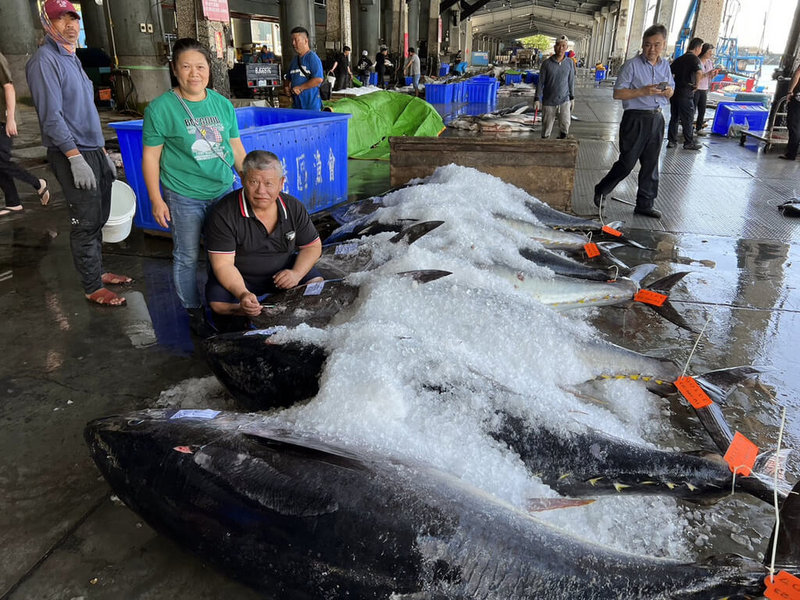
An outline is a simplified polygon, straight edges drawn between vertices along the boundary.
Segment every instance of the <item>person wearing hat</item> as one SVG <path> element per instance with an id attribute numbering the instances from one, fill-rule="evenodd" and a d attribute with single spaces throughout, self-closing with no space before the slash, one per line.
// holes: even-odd
<path id="1" fill-rule="evenodd" d="M 125 305 L 125 299 L 104 286 L 131 282 L 131 278 L 102 271 L 102 228 L 110 215 L 112 183 L 116 177 L 116 167 L 106 153 L 100 118 L 94 103 L 94 90 L 76 55 L 76 46 L 80 30 L 80 17 L 70 0 L 45 0 L 41 15 L 46 36 L 44 42 L 31 57 L 26 66 L 27 79 L 40 124 L 43 144 L 47 149 L 47 159 L 66 197 L 71 224 L 70 243 L 74 264 L 79 274 L 86 298 L 91 302 L 108 306 Z"/>
<path id="2" fill-rule="evenodd" d="M 542 63 L 540 70 L 537 97 L 535 104 L 537 110 L 542 106 L 542 130 L 541 137 L 545 139 L 549 138 L 557 115 L 558 117 L 560 133 L 558 138 L 563 139 L 568 136 L 571 119 L 571 112 L 574 95 L 575 67 L 573 61 L 565 57 L 569 39 L 563 34 L 556 41 L 554 48 L 554 54 Z"/>
<path id="3" fill-rule="evenodd" d="M 369 57 L 369 53 L 367 50 L 363 50 L 360 58 L 356 66 L 357 74 L 363 85 L 369 85 L 369 77 L 372 70 L 373 63 Z"/>
<path id="4" fill-rule="evenodd" d="M 421 73 L 420 62 L 419 58 L 416 53 L 414 48 L 410 47 L 408 50 L 409 55 L 404 66 L 404 74 L 408 73 L 410 68 L 410 72 L 412 79 L 412 84 L 414 88 L 415 96 L 419 96 L 419 82 Z"/>

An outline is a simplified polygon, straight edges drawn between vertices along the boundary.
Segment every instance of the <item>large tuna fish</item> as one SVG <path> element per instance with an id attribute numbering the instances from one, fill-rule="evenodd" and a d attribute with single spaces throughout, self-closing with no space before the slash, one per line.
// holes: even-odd
<path id="1" fill-rule="evenodd" d="M 636 600 L 748 598 L 762 594 L 766 569 L 756 562 L 738 557 L 723 557 L 695 564 L 639 556 L 615 551 L 567 535 L 430 466 L 333 445 L 314 437 L 266 429 L 256 416 L 230 413 L 202 419 L 171 411 L 148 411 L 93 421 L 84 431 L 91 455 L 116 494 L 152 526 L 229 574 L 278 599 L 297 600 L 353 598 L 396 600 L 448 599 L 515 600 Z M 797 570 L 800 499 L 795 493 L 783 503 L 777 559 L 782 569 Z"/>

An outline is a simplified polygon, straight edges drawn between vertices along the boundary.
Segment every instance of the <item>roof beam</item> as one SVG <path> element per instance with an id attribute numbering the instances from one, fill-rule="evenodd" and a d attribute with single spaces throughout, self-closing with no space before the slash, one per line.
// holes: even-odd
<path id="1" fill-rule="evenodd" d="M 462 10 L 460 16 L 460 20 L 464 21 L 474 13 L 479 10 L 491 0 L 479 0 L 470 5 L 465 0 L 461 0 L 461 6 Z"/>

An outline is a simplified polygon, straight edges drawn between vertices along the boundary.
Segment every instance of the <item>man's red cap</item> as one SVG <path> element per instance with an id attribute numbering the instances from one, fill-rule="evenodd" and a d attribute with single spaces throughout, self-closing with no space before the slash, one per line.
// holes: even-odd
<path id="1" fill-rule="evenodd" d="M 46 0 L 44 7 L 45 13 L 50 20 L 54 20 L 59 18 L 65 14 L 71 14 L 80 20 L 80 16 L 72 3 L 68 0 Z"/>

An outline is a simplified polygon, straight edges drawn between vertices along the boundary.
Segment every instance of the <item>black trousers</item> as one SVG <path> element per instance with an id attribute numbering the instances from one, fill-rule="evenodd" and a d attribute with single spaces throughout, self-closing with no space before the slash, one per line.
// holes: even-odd
<path id="1" fill-rule="evenodd" d="M 111 190 L 114 178 L 104 152 L 100 149 L 81 152 L 94 173 L 97 184 L 96 189 L 86 190 L 77 189 L 74 185 L 69 159 L 59 150 L 50 148 L 47 153 L 48 161 L 63 190 L 68 205 L 71 224 L 70 243 L 74 265 L 79 274 L 85 294 L 91 294 L 102 287 L 102 228 L 110 216 Z"/>
<path id="2" fill-rule="evenodd" d="M 6 124 L 0 121 L 0 189 L 3 193 L 5 198 L 5 205 L 10 207 L 17 206 L 21 204 L 18 192 L 14 180 L 15 178 L 27 183 L 37 190 L 39 189 L 39 179 L 12 161 L 11 152 L 13 143 L 12 139 L 6 133 Z"/>
<path id="3" fill-rule="evenodd" d="M 796 159 L 800 142 L 800 102 L 791 97 L 787 104 L 787 124 L 789 137 L 787 149 L 785 155 L 792 159 Z"/>
<path id="4" fill-rule="evenodd" d="M 620 156 L 606 176 L 595 187 L 595 193 L 607 195 L 623 180 L 628 176 L 638 161 L 640 166 L 636 204 L 637 208 L 648 209 L 653 207 L 654 201 L 657 196 L 659 179 L 658 164 L 664 133 L 664 119 L 662 113 L 637 110 L 625 110 L 621 121 L 619 138 Z"/>
<path id="5" fill-rule="evenodd" d="M 679 119 L 683 132 L 684 144 L 692 144 L 694 140 L 693 132 L 694 122 L 694 112 L 695 108 L 693 96 L 686 96 L 676 93 L 670 98 L 671 108 L 671 112 L 668 130 L 668 140 L 677 144 L 678 123 Z"/>
<path id="6" fill-rule="evenodd" d="M 695 102 L 697 109 L 696 129 L 699 131 L 703 128 L 705 113 L 707 105 L 707 100 L 708 90 L 696 90 L 695 95 Z"/>

